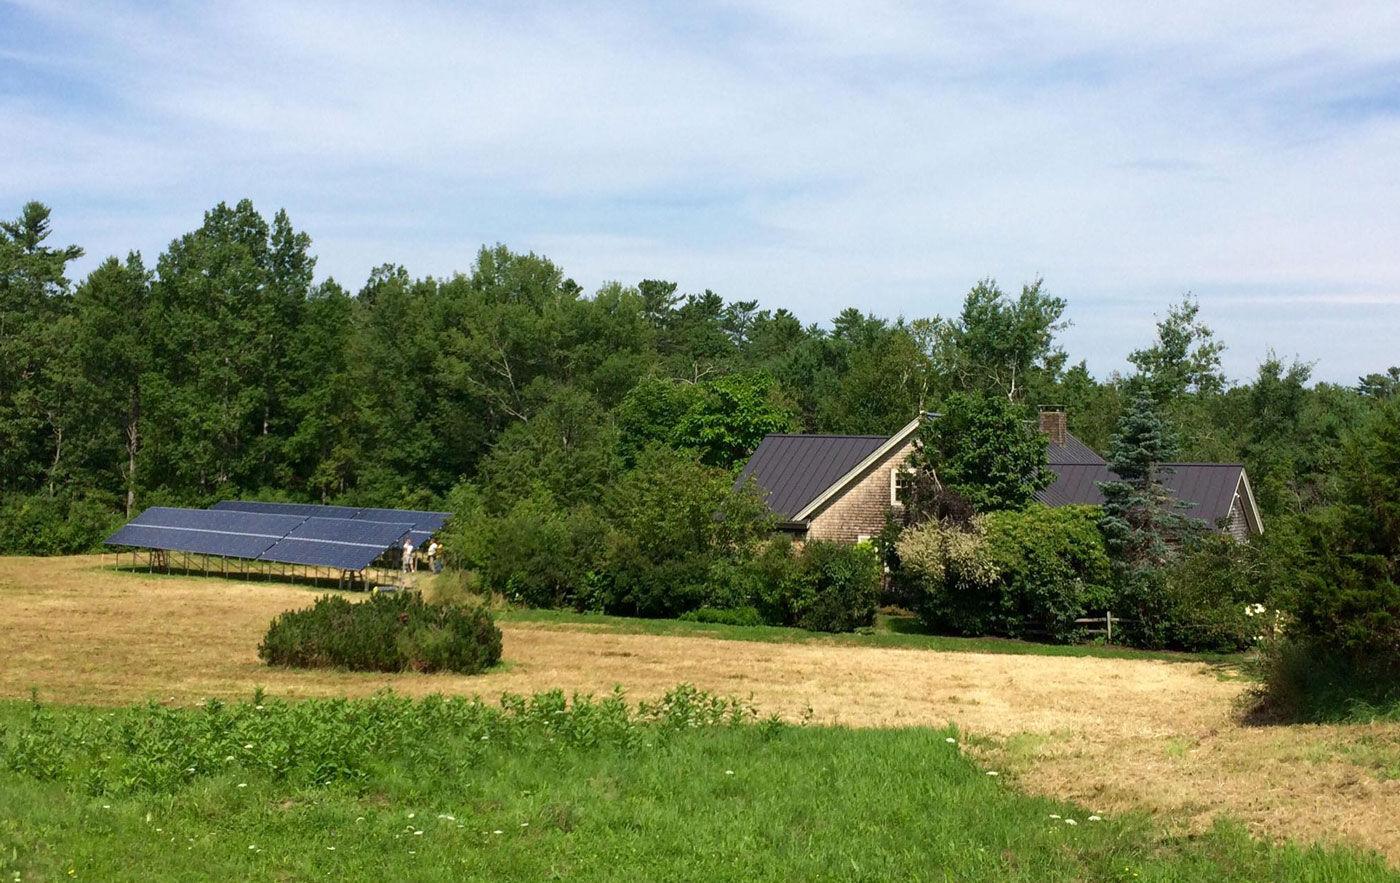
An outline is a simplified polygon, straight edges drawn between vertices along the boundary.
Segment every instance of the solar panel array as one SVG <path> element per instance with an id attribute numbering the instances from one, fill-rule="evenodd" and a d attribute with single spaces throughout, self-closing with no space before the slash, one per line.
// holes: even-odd
<path id="1" fill-rule="evenodd" d="M 413 526 L 409 535 L 415 545 L 421 545 L 444 526 L 451 513 L 444 512 L 375 508 L 360 508 L 311 504 L 229 500 L 216 503 L 213 508 L 217 510 L 232 510 L 343 519 L 376 521 L 394 523 L 408 522 Z"/>
<path id="2" fill-rule="evenodd" d="M 264 560 L 286 563 L 328 566 L 343 570 L 361 570 L 387 549 L 399 543 L 412 528 L 412 523 L 389 523 L 358 520 L 311 517 L 304 521 L 260 556 Z"/>
<path id="3" fill-rule="evenodd" d="M 419 546 L 446 523 L 449 513 L 385 509 L 365 509 L 307 504 L 224 501 L 207 510 L 155 507 L 145 511 L 105 540 L 107 545 L 189 552 L 253 560 L 328 567 L 350 571 L 360 571 L 407 537 Z"/>

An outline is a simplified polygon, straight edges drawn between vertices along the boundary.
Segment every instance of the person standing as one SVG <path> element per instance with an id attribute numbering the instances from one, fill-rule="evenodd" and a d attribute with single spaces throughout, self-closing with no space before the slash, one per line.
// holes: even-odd
<path id="1" fill-rule="evenodd" d="M 405 538 L 402 550 L 402 571 L 405 573 L 411 573 L 414 569 L 414 552 L 415 548 L 412 542 L 411 538 Z"/>
<path id="2" fill-rule="evenodd" d="M 442 569 L 441 554 L 442 548 L 435 536 L 430 541 L 427 551 L 427 559 L 431 572 L 436 573 L 440 573 Z"/>

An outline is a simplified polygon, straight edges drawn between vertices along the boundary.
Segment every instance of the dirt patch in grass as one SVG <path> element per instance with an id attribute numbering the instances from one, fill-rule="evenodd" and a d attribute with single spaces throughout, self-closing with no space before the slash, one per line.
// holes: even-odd
<path id="1" fill-rule="evenodd" d="M 750 698 L 761 710 L 796 719 L 853 726 L 957 725 L 973 735 L 974 750 L 1029 790 L 1072 798 L 1102 813 L 1143 807 L 1184 828 L 1199 828 L 1220 814 L 1238 818 L 1259 835 L 1327 841 L 1341 839 L 1378 849 L 1400 865 L 1400 725 L 1253 727 L 1241 726 L 1238 708 L 1248 684 L 1201 663 L 987 654 L 791 643 L 765 643 L 504 624 L 506 666 L 481 676 L 391 675 L 269 669 L 257 660 L 256 647 L 273 615 L 310 602 L 316 592 L 305 587 L 111 572 L 96 557 L 49 559 L 0 558 L 0 697 L 24 698 L 33 686 L 49 702 L 115 704 L 152 699 L 185 703 L 211 696 L 245 696 L 258 685 L 282 696 L 361 695 L 388 687 L 407 694 L 529 692 L 552 688 L 601 694 L 620 684 L 635 698 L 655 697 L 682 680 L 716 692 Z"/>

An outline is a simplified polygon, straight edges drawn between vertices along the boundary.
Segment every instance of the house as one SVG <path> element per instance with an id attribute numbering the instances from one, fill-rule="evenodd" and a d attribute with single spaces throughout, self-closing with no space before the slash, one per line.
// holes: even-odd
<path id="1" fill-rule="evenodd" d="M 860 435 L 772 434 L 764 438 L 737 479 L 736 488 L 753 480 L 779 520 L 779 528 L 797 538 L 857 542 L 876 535 L 883 527 L 887 510 L 899 511 L 907 460 L 915 448 L 920 419 L 916 418 L 892 436 Z M 1242 540 L 1262 532 L 1262 521 L 1243 464 L 1163 463 L 1162 483 L 1185 504 L 1185 513 Z M 1035 496 L 1046 505 L 1103 504 L 1099 483 L 1115 479 L 1104 459 L 1067 430 L 1065 411 L 1046 407 L 1040 411 L 1040 429 L 1047 434 L 1049 467 L 1055 474 L 1054 482 Z"/>

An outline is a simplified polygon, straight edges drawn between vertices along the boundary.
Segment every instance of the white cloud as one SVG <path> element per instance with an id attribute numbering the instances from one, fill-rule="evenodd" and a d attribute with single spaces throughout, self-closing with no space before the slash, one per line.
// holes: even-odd
<path id="1" fill-rule="evenodd" d="M 216 200 L 252 196 L 265 211 L 284 205 L 315 238 L 320 270 L 356 287 L 373 264 L 396 260 L 425 275 L 465 268 L 481 242 L 547 252 L 585 285 L 659 275 L 823 319 L 849 303 L 888 313 L 950 312 L 971 281 L 994 274 L 1010 287 L 1039 274 L 1072 304 L 1071 345 L 1100 370 L 1112 368 L 1151 331 L 1151 313 L 1190 289 L 1232 347 L 1229 368 L 1246 374 L 1269 345 L 1320 357 L 1319 374 L 1344 379 L 1393 359 L 1393 344 L 1332 343 L 1308 332 L 1311 312 L 1345 317 L 1364 307 L 1399 326 L 1400 259 L 1392 246 L 1400 229 L 1400 88 L 1400 10 L 1390 4 L 1350 4 L 1344 15 L 1273 4 L 1178 4 L 1174 12 L 1086 3 L 951 5 L 793 2 L 680 8 L 648 14 L 628 5 L 469 7 L 246 3 L 155 9 L 83 4 L 0 8 L 19 27 L 0 37 L 0 61 L 21 87 L 0 91 L 0 124 L 27 137 L 0 142 L 0 202 L 39 197 L 54 205 L 59 232 L 99 255 L 138 246 L 152 255 Z"/>

